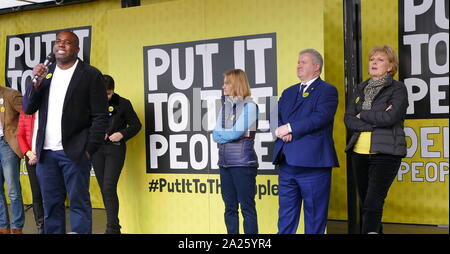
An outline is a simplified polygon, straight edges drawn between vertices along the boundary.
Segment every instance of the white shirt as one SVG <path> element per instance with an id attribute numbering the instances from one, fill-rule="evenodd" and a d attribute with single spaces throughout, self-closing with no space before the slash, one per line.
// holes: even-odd
<path id="1" fill-rule="evenodd" d="M 34 114 L 35 117 L 34 122 L 33 128 L 32 143 L 31 148 L 33 152 L 36 152 L 36 142 L 37 134 L 39 119 L 39 111 L 36 111 Z"/>
<path id="2" fill-rule="evenodd" d="M 303 93 L 305 93 L 309 87 L 318 77 L 317 77 L 315 78 L 314 78 L 310 80 L 307 82 L 301 82 L 300 87 L 301 89 L 301 85 L 306 85 L 306 86 L 303 91 Z"/>
<path id="3" fill-rule="evenodd" d="M 63 150 L 62 141 L 62 113 L 64 101 L 69 84 L 72 77 L 75 69 L 78 63 L 78 59 L 73 66 L 66 70 L 61 69 L 57 66 L 56 66 L 50 86 L 49 90 L 49 94 L 48 107 L 46 128 L 45 135 L 44 144 L 43 148 L 47 150 L 51 150 L 55 151 L 59 150 Z"/>

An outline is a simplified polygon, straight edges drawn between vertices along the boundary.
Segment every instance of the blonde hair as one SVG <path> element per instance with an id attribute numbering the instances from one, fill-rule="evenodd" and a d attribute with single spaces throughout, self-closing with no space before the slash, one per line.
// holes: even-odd
<path id="1" fill-rule="evenodd" d="M 249 84 L 247 75 L 246 74 L 243 70 L 239 69 L 233 69 L 224 73 L 224 77 L 230 81 L 231 87 L 232 87 L 230 96 L 236 96 L 244 98 L 251 96 L 251 92 Z"/>
<path id="2" fill-rule="evenodd" d="M 391 65 L 391 70 L 389 71 L 388 72 L 389 75 L 394 76 L 398 70 L 399 62 L 397 55 L 394 49 L 389 45 L 382 45 L 384 46 L 376 45 L 378 46 L 374 46 L 369 52 L 369 60 L 375 53 L 380 52 L 386 54 L 387 57 L 389 62 Z"/>

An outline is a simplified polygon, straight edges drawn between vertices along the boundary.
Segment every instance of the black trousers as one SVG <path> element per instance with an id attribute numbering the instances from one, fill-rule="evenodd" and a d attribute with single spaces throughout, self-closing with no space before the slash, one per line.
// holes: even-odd
<path id="1" fill-rule="evenodd" d="M 373 232 L 382 233 L 381 223 L 384 204 L 386 198 L 390 187 L 398 172 L 401 162 L 401 157 L 387 154 L 364 154 L 352 153 L 352 164 L 362 208 L 362 233 L 367 234 L 365 233 Z"/>
<path id="2" fill-rule="evenodd" d="M 119 202 L 117 192 L 117 185 L 124 164 L 126 151 L 126 146 L 124 142 L 118 143 L 109 143 L 105 144 L 93 155 L 92 162 L 97 180 L 99 184 L 101 191 L 105 208 L 106 209 L 107 217 L 106 233 L 120 233 L 120 227 L 118 215 L 119 207 Z"/>
<path id="3" fill-rule="evenodd" d="M 43 200 L 41 191 L 38 179 L 36 173 L 36 165 L 31 165 L 29 164 L 29 160 L 27 156 L 25 156 L 25 163 L 27 168 L 30 184 L 32 195 L 32 204 L 33 212 L 37 228 L 37 230 L 39 234 L 43 234 L 44 232 L 44 215 Z"/>

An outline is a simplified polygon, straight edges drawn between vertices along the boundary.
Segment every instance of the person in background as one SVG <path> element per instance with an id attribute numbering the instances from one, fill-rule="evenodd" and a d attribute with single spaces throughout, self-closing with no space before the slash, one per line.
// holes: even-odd
<path id="1" fill-rule="evenodd" d="M 62 31 L 57 33 L 53 51 L 55 55 L 56 62 L 48 67 L 43 64 L 36 65 L 33 69 L 32 74 L 38 77 L 37 83 L 28 83 L 23 101 L 23 106 L 25 114 L 32 114 L 39 110 L 39 122 L 36 140 L 37 174 L 42 193 L 44 204 L 44 233 L 49 234 L 66 234 L 65 200 L 67 193 L 69 197 L 70 225 L 73 233 L 86 234 L 92 234 L 92 209 L 89 190 L 90 182 L 91 157 L 103 143 L 108 123 L 107 114 L 108 102 L 101 72 L 78 58 L 79 49 L 79 40 L 76 34 L 70 31 Z"/>
<path id="2" fill-rule="evenodd" d="M 390 187 L 398 172 L 402 159 L 406 154 L 406 142 L 404 128 L 404 121 L 408 105 L 407 90 L 404 84 L 393 79 L 398 67 L 398 58 L 392 47 L 388 45 L 373 47 L 369 53 L 369 72 L 370 78 L 357 86 L 354 97 L 349 100 L 344 120 L 347 128 L 352 134 L 345 151 L 350 154 L 352 166 L 360 198 L 362 211 L 362 233 L 382 233 L 381 221 L 382 217 L 384 202 Z"/>
<path id="3" fill-rule="evenodd" d="M 274 149 L 273 164 L 279 165 L 279 210 L 278 229 L 280 234 L 295 234 L 298 227 L 302 202 L 304 202 L 305 234 L 323 234 L 326 230 L 331 183 L 332 167 L 339 167 L 338 161 L 333 139 L 333 130 L 334 118 L 338 104 L 338 93 L 336 87 L 323 81 L 320 77 L 323 65 L 323 59 L 320 53 L 314 49 L 305 49 L 298 54 L 297 75 L 301 82 L 284 90 L 278 104 L 278 126 L 275 131 L 276 139 Z"/>
<path id="4" fill-rule="evenodd" d="M 37 159 L 35 149 L 35 145 L 37 132 L 38 120 L 37 113 L 30 115 L 25 114 L 22 109 L 19 118 L 17 138 L 20 149 L 24 157 L 30 183 L 32 195 L 32 207 L 38 234 L 44 234 L 44 212 L 42 195 L 36 173 L 36 167 Z"/>
<path id="5" fill-rule="evenodd" d="M 229 71 L 224 74 L 222 105 L 213 134 L 214 141 L 218 143 L 219 153 L 218 165 L 220 169 L 220 176 L 222 197 L 225 204 L 225 210 L 224 217 L 228 234 L 239 234 L 239 218 L 238 209 L 240 205 L 244 221 L 243 228 L 245 234 L 258 234 L 258 229 L 257 216 L 255 200 L 256 190 L 256 180 L 258 164 L 258 160 L 254 148 L 254 140 L 257 128 L 258 114 L 258 108 L 255 102 L 250 98 L 251 92 L 247 76 L 245 72 L 239 69 L 235 69 Z"/>
<path id="6" fill-rule="evenodd" d="M 114 92 L 115 86 L 114 79 L 108 75 L 103 75 L 103 77 L 109 103 L 109 125 L 106 134 L 104 143 L 96 153 L 92 156 L 92 162 L 96 177 L 100 187 L 107 216 L 106 234 L 121 234 L 118 215 L 119 209 L 119 201 L 117 193 L 117 186 L 122 169 L 124 164 L 126 151 L 126 141 L 135 136 L 141 128 L 141 123 L 129 100 L 122 97 Z"/>
<path id="7" fill-rule="evenodd" d="M 20 158 L 22 155 L 17 140 L 17 131 L 19 116 L 22 106 L 22 95 L 16 90 L 2 86 L 0 86 L 0 234 L 22 234 L 22 230 L 24 225 L 25 219 L 20 181 Z M 8 207 L 6 201 L 4 185 L 5 181 L 8 189 L 8 198 L 9 196 L 12 215 L 12 221 L 9 220 L 9 216 Z"/>

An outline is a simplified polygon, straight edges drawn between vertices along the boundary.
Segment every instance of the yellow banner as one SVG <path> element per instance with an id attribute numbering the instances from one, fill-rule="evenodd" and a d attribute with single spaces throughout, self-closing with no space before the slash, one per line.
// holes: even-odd
<path id="1" fill-rule="evenodd" d="M 449 201 L 449 147 L 448 143 L 449 137 L 449 123 L 448 119 L 422 119 L 418 120 L 407 120 L 405 124 L 405 133 L 407 137 L 407 157 L 403 159 L 396 180 L 391 187 L 385 207 L 384 221 L 387 222 L 430 224 L 435 225 L 448 224 L 448 219 L 449 203 L 444 201 Z"/>
<path id="2" fill-rule="evenodd" d="M 147 98 L 144 90 L 144 47 L 262 34 L 276 34 L 277 94 L 298 81 L 295 71 L 298 51 L 307 48 L 315 48 L 324 55 L 325 64 L 322 78 L 337 87 L 339 92 L 339 106 L 335 121 L 335 141 L 341 167 L 333 170 L 332 188 L 329 215 L 330 219 L 347 220 L 345 146 L 343 116 L 345 109 L 343 26 L 342 0 L 285 0 L 281 1 L 263 0 L 226 0 L 186 0 L 145 2 L 139 7 L 120 9 L 120 0 L 113 0 L 0 15 L 0 37 L 5 41 L 6 36 L 84 26 L 92 26 L 91 64 L 106 74 L 113 76 L 116 82 L 116 92 L 130 100 L 143 124 L 143 130 L 127 143 L 127 156 L 118 187 L 120 203 L 120 221 L 125 233 L 226 233 L 223 216 L 224 210 L 217 174 L 147 174 L 146 169 L 146 135 L 144 130 L 153 123 L 145 122 L 145 107 Z M 424 224 L 448 224 L 448 126 L 448 119 L 434 120 L 406 120 L 406 129 L 408 145 L 408 157 L 404 159 L 397 178 L 390 191 L 386 202 L 383 220 L 389 222 Z M 364 0 L 362 4 L 362 18 L 363 70 L 367 71 L 367 52 L 373 45 L 389 43 L 395 47 L 398 43 L 398 8 L 396 0 Z M 256 203 L 260 233 L 276 233 L 278 214 L 278 175 L 258 175 Z M 96 179 L 91 177 L 91 195 L 93 207 L 103 207 L 101 197 Z M 21 179 L 24 203 L 31 204 L 28 176 L 22 173 Z M 0 47 L 0 59 L 5 59 L 6 46 L 2 43 Z M 4 71 L 0 71 L 0 81 L 5 80 Z M 5 63 L 0 60 L 0 70 L 5 70 Z M 37 22 L 40 20 L 58 20 L 58 22 Z M 374 11 L 380 6 L 384 6 L 382 12 Z"/>
<path id="3" fill-rule="evenodd" d="M 281 1 L 259 0 L 239 1 L 235 0 L 223 1 L 210 0 L 206 1 L 186 0 L 167 2 L 126 9 L 109 11 L 107 17 L 107 34 L 117 33 L 121 35 L 109 41 L 108 53 L 111 73 L 118 84 L 117 92 L 127 98 L 131 98 L 140 118 L 145 119 L 144 111 L 149 97 L 144 89 L 145 73 L 144 63 L 148 49 L 163 48 L 167 45 L 171 45 L 172 53 L 179 44 L 179 52 L 186 52 L 183 43 L 253 35 L 276 34 L 277 93 L 280 94 L 285 88 L 298 82 L 295 71 L 299 51 L 305 48 L 314 48 L 323 53 L 324 49 L 323 1 L 305 1 L 289 0 Z M 218 174 L 164 174 L 146 173 L 145 156 L 145 140 L 150 138 L 141 131 L 136 137 L 128 142 L 127 164 L 120 181 L 119 192 L 121 201 L 120 212 L 120 219 L 125 232 L 148 233 L 226 233 L 224 221 L 224 207 L 220 192 Z M 260 233 L 276 233 L 278 216 L 277 175 L 258 175 L 256 203 Z M 145 129 L 151 128 L 155 122 L 144 122 Z M 222 51 L 222 45 L 219 41 L 218 56 Z M 163 171 L 171 168 L 157 168 Z M 193 161 L 178 159 L 190 163 Z M 301 225 L 299 232 L 304 231 Z M 186 150 L 179 150 L 184 154 Z"/>

